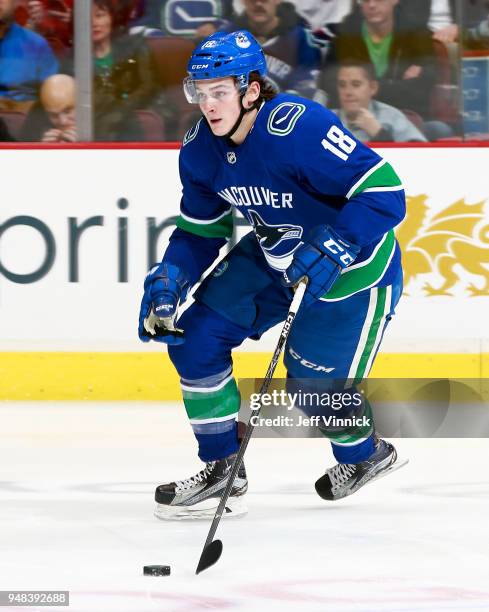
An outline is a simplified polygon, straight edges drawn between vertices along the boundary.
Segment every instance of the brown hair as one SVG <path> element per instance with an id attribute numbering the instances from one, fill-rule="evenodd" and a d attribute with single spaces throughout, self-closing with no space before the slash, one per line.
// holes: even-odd
<path id="1" fill-rule="evenodd" d="M 127 0 L 124 2 L 120 0 L 92 0 L 92 4 L 93 6 L 110 14 L 112 21 L 112 29 L 114 35 L 122 33 L 126 31 L 128 20 L 129 22 L 129 4 Z"/>
<path id="2" fill-rule="evenodd" d="M 113 19 L 114 19 L 116 12 L 114 3 L 110 0 L 93 0 L 93 5 L 99 9 L 104 10 L 110 13 Z"/>
<path id="3" fill-rule="evenodd" d="M 260 87 L 260 94 L 258 100 L 259 102 L 264 101 L 268 101 L 272 99 L 276 96 L 278 92 L 272 82 L 266 78 L 262 77 L 258 72 L 251 72 L 249 76 L 249 83 L 257 82 Z"/>
<path id="4" fill-rule="evenodd" d="M 360 60 L 350 59 L 346 59 L 337 66 L 336 72 L 338 75 L 340 68 L 358 68 L 362 70 L 369 81 L 377 81 L 378 79 L 376 75 L 375 70 L 373 66 L 370 62 L 363 62 Z"/>

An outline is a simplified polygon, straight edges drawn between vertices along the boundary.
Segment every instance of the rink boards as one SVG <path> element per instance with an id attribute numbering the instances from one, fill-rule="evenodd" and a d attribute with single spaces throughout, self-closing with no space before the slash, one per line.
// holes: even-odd
<path id="1" fill-rule="evenodd" d="M 137 339 L 137 318 L 142 282 L 149 261 L 161 257 L 178 211 L 180 194 L 176 148 L 90 149 L 79 148 L 64 150 L 0 150 L 3 189 L 0 220 L 0 399 L 177 399 L 178 381 L 161 346 L 142 346 Z M 393 164 L 403 181 L 408 199 L 408 215 L 396 233 L 403 249 L 406 291 L 387 334 L 373 374 L 380 376 L 452 376 L 479 377 L 488 375 L 489 231 L 488 187 L 484 169 L 488 167 L 489 152 L 486 147 L 456 148 L 411 147 L 378 149 Z M 238 377 L 261 376 L 266 366 L 277 335 L 273 331 L 259 343 L 247 342 L 235 359 Z"/>

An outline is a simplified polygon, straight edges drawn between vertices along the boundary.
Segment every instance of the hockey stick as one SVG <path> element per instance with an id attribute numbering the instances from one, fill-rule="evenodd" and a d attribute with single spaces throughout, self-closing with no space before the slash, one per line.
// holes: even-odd
<path id="1" fill-rule="evenodd" d="M 254 427 L 251 423 L 256 421 L 255 417 L 259 415 L 261 408 L 261 402 L 257 408 L 252 409 L 252 412 L 245 435 L 241 442 L 239 450 L 232 466 L 227 484 L 222 495 L 214 517 L 196 570 L 197 575 L 217 562 L 222 554 L 223 545 L 221 540 L 213 540 L 216 531 L 232 489 L 236 475 L 242 463 L 245 452 L 253 431 Z M 307 284 L 306 279 L 302 279 L 299 283 L 290 306 L 280 337 L 259 392 L 259 397 L 267 392 L 279 359 L 290 332 L 294 320 L 303 298 Z"/>

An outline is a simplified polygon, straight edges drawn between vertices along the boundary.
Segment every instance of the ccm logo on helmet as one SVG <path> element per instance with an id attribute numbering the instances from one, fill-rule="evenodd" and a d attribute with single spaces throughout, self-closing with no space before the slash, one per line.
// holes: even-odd
<path id="1" fill-rule="evenodd" d="M 209 65 L 207 64 L 195 64 L 197 65 L 192 65 L 192 70 L 197 69 L 204 69 L 209 67 Z"/>

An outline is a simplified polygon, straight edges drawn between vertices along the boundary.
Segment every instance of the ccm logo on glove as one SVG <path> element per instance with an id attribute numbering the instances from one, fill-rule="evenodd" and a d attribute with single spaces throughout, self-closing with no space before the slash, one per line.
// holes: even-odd
<path id="1" fill-rule="evenodd" d="M 305 308 L 309 306 L 318 299 L 326 295 L 340 275 L 342 270 L 348 267 L 356 258 L 360 250 L 359 246 L 348 242 L 340 236 L 330 226 L 320 226 L 310 232 L 302 245 L 296 250 L 291 264 L 283 274 L 283 283 L 287 286 L 292 286 L 299 282 L 303 277 L 307 277 L 308 283 L 304 301 Z"/>
<path id="2" fill-rule="evenodd" d="M 154 307 L 154 311 L 155 313 L 159 313 L 160 311 L 164 311 L 168 312 L 173 311 L 174 307 L 173 304 L 162 304 Z"/>
<path id="3" fill-rule="evenodd" d="M 333 254 L 337 254 L 344 253 L 339 259 L 343 264 L 345 268 L 352 263 L 355 258 L 337 243 L 332 238 L 324 242 L 324 246 Z"/>

